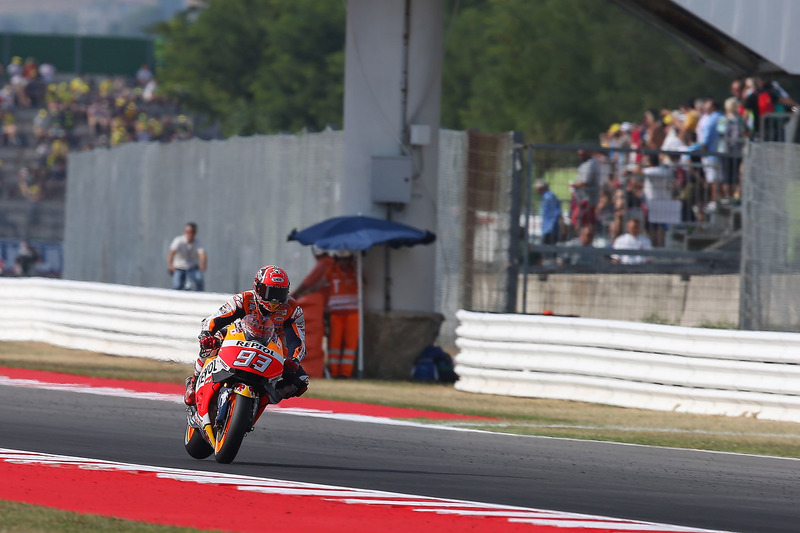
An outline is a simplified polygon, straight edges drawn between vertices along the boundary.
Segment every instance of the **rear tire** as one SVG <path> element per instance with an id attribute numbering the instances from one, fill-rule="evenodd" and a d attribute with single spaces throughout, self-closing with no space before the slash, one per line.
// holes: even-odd
<path id="1" fill-rule="evenodd" d="M 236 394 L 231 394 L 230 404 L 224 425 L 216 434 L 216 446 L 214 451 L 216 461 L 220 463 L 231 463 L 237 455 L 245 435 L 251 426 L 251 418 L 255 407 L 254 399 Z"/>
<path id="2" fill-rule="evenodd" d="M 214 451 L 214 449 L 204 438 L 201 431 L 187 424 L 187 428 L 185 438 L 185 446 L 186 450 L 190 456 L 196 459 L 204 459 L 210 456 Z"/>

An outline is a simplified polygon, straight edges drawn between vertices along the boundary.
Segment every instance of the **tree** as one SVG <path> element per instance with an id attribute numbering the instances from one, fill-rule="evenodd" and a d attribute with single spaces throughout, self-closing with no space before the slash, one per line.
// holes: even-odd
<path id="1" fill-rule="evenodd" d="M 613 122 L 638 119 L 647 108 L 676 107 L 678 103 L 695 96 L 724 96 L 728 80 L 694 61 L 666 36 L 637 20 L 610 3 L 593 0 L 474 0 L 463 4 L 455 20 L 447 43 L 443 79 L 443 125 L 456 129 L 477 128 L 489 131 L 519 130 L 530 139 L 542 142 L 597 141 L 597 134 Z"/>
<path id="2" fill-rule="evenodd" d="M 339 123 L 342 111 L 344 39 L 344 8 L 340 2 L 318 2 L 314 0 L 206 0 L 202 7 L 183 11 L 169 21 L 156 26 L 153 31 L 163 39 L 161 62 L 157 75 L 166 93 L 180 98 L 189 108 L 220 120 L 224 135 L 246 135 L 287 130 L 295 131 L 303 127 L 320 129 L 331 123 Z"/>
<path id="3" fill-rule="evenodd" d="M 695 96 L 725 96 L 729 80 L 694 61 L 669 38 L 626 13 L 612 3 L 591 0 L 448 0 L 446 13 L 452 16 L 446 27 L 446 53 L 443 73 L 442 126 L 458 129 L 476 128 L 487 131 L 523 131 L 529 140 L 553 142 L 597 141 L 597 134 L 614 122 L 639 119 L 645 109 L 670 107 Z M 296 131 L 305 127 L 316 130 L 342 122 L 345 22 L 343 2 L 310 0 L 206 0 L 202 8 L 188 10 L 155 28 L 163 42 L 157 75 L 167 93 L 180 97 L 190 108 L 220 120 L 225 135 Z"/>

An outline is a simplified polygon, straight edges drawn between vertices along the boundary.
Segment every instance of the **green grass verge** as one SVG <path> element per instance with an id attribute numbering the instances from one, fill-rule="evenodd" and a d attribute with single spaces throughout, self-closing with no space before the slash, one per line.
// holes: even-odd
<path id="1" fill-rule="evenodd" d="M 182 533 L 201 531 L 196 529 L 156 525 L 95 515 L 74 513 L 50 508 L 0 500 L 0 533 L 48 533 L 52 532 L 71 533 Z"/>

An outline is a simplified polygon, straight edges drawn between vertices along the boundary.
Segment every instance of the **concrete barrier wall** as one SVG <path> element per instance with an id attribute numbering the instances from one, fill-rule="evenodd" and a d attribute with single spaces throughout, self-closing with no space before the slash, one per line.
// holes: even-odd
<path id="1" fill-rule="evenodd" d="M 738 274 L 707 276 L 693 276 L 686 280 L 677 275 L 657 274 L 550 274 L 544 280 L 529 274 L 527 282 L 527 313 L 540 313 L 544 310 L 549 310 L 558 315 L 574 315 L 589 318 L 611 318 L 616 320 L 657 322 L 683 326 L 724 325 L 735 327 L 738 323 L 739 305 L 739 278 Z M 519 280 L 518 309 L 522 313 L 523 282 Z"/>
<path id="2" fill-rule="evenodd" d="M 545 316 L 492 314 L 460 311 L 456 345 L 461 349 L 456 358 L 457 389 L 471 392 L 580 401 L 636 408 L 734 416 L 750 416 L 767 419 L 800 422 L 800 334 L 719 330 L 592 319 Z"/>

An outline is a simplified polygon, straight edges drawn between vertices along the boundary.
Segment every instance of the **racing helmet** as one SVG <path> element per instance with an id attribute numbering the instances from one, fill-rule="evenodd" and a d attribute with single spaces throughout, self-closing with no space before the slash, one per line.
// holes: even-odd
<path id="1" fill-rule="evenodd" d="M 274 265 L 269 265 L 260 268 L 255 277 L 254 284 L 254 294 L 257 303 L 269 310 L 270 313 L 274 312 L 280 304 L 285 303 L 288 299 L 290 287 L 288 276 L 284 270 Z"/>
<path id="2" fill-rule="evenodd" d="M 244 335 L 246 340 L 251 341 L 257 341 L 265 344 L 274 336 L 275 328 L 273 321 L 269 317 L 255 314 L 249 314 L 239 320 L 239 328 Z"/>

